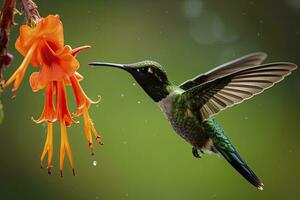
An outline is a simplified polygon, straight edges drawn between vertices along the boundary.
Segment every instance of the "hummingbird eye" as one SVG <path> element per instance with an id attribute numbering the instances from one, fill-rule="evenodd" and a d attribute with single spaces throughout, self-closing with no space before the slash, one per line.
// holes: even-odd
<path id="1" fill-rule="evenodd" d="M 142 73 L 147 73 L 148 72 L 148 68 L 146 67 L 142 68 L 138 71 L 144 72 Z"/>
<path id="2" fill-rule="evenodd" d="M 144 68 L 140 68 L 136 69 L 137 72 L 141 72 L 146 74 L 147 73 L 153 74 L 153 69 L 152 71 L 151 67 L 142 67 Z"/>

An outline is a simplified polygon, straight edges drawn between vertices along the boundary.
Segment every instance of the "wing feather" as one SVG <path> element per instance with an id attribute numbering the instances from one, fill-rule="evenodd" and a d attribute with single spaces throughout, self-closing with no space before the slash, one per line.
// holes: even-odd
<path id="1" fill-rule="evenodd" d="M 240 58 L 237 59 L 224 64 L 213 69 L 204 74 L 201 74 L 198 76 L 181 84 L 179 87 L 182 89 L 186 90 L 191 88 L 209 81 L 223 77 L 235 72 L 244 70 L 250 67 L 260 65 L 267 56 L 267 54 L 263 52 L 257 52 L 255 53 L 249 54 Z"/>
<path id="2" fill-rule="evenodd" d="M 201 119 L 204 120 L 214 115 L 227 108 L 242 102 L 245 100 L 250 98 L 257 94 L 261 93 L 266 89 L 271 87 L 282 80 L 298 67 L 294 64 L 281 62 L 282 63 L 272 63 L 256 66 L 249 67 L 241 71 L 238 71 L 234 73 L 231 73 L 226 76 L 212 80 L 191 88 L 184 92 L 184 96 L 194 99 L 194 106 L 200 110 Z"/>

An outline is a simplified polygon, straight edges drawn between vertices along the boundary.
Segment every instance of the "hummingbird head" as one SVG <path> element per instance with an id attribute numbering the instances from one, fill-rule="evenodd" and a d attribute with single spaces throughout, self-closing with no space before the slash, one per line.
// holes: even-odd
<path id="1" fill-rule="evenodd" d="M 100 62 L 95 62 L 89 63 L 89 65 L 96 66 L 101 66 L 112 67 L 122 69 L 130 73 L 138 83 L 151 98 L 156 102 L 157 102 L 164 98 L 169 94 L 168 87 L 170 84 L 169 80 L 168 80 L 166 72 L 160 64 L 154 61 L 142 61 L 137 63 L 129 64 L 120 64 Z"/>

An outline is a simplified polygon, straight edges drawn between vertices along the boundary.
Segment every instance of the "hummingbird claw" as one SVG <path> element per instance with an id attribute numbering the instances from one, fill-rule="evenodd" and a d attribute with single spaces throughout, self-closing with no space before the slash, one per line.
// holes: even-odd
<path id="1" fill-rule="evenodd" d="M 201 158 L 200 154 L 199 154 L 197 149 L 194 147 L 193 146 L 192 151 L 193 156 L 197 158 Z M 202 150 L 199 151 L 204 152 Z"/>

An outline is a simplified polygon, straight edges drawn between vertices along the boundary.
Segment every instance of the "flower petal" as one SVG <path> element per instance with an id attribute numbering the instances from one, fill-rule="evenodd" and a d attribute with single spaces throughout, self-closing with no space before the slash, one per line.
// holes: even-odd
<path id="1" fill-rule="evenodd" d="M 70 79 L 71 84 L 73 89 L 76 101 L 77 107 L 77 111 L 75 115 L 76 116 L 78 116 L 82 114 L 84 108 L 89 108 L 91 103 L 94 104 L 95 104 L 99 103 L 101 98 L 99 97 L 100 98 L 96 101 L 95 102 L 89 99 L 89 98 L 85 93 L 80 85 L 78 80 L 76 76 L 71 76 Z"/>
<path id="2" fill-rule="evenodd" d="M 73 122 L 75 123 L 79 123 L 75 121 L 74 121 L 69 111 L 67 103 L 67 99 L 65 85 L 63 82 L 57 82 L 56 86 L 57 104 L 56 106 L 57 114 L 59 121 L 66 126 L 70 126 Z"/>
<path id="3" fill-rule="evenodd" d="M 34 52 L 35 52 L 36 48 L 38 44 L 37 43 L 33 43 L 31 47 L 27 54 L 26 55 L 23 61 L 19 67 L 14 73 L 5 83 L 3 86 L 4 88 L 11 84 L 13 81 L 14 83 L 13 92 L 15 92 L 14 97 L 16 96 L 16 92 L 18 89 L 23 79 L 29 64 Z"/>
<path id="4" fill-rule="evenodd" d="M 29 80 L 31 88 L 32 88 L 33 92 L 36 92 L 42 89 L 46 86 L 46 84 L 42 84 L 41 80 L 40 82 L 39 79 L 39 73 L 37 72 L 33 72 L 35 73 L 32 73 Z"/>
<path id="5" fill-rule="evenodd" d="M 89 48 L 91 48 L 91 46 L 90 45 L 87 45 L 83 46 L 73 49 L 71 52 L 72 55 L 75 56 L 81 51 L 85 50 Z"/>
<path id="6" fill-rule="evenodd" d="M 22 25 L 20 28 L 20 33 L 15 45 L 16 49 L 24 56 L 25 56 L 34 42 L 39 41 L 49 41 L 58 48 L 62 48 L 64 44 L 63 29 L 63 27 L 58 15 L 50 15 L 44 18 L 43 18 L 37 23 L 35 27 L 31 27 L 27 25 Z"/>
<path id="7" fill-rule="evenodd" d="M 47 85 L 45 93 L 45 102 L 43 111 L 39 119 L 35 120 L 34 119 L 32 120 L 36 123 L 41 123 L 45 121 L 49 122 L 53 122 L 57 120 L 57 114 L 54 105 L 53 96 L 54 88 L 53 83 L 51 83 Z"/>

